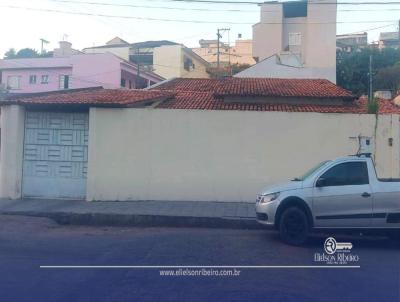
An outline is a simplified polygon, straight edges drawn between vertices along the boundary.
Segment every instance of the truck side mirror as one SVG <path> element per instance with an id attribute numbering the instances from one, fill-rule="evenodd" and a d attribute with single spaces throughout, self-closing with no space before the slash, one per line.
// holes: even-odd
<path id="1" fill-rule="evenodd" d="M 316 187 L 322 187 L 326 186 L 326 179 L 324 178 L 319 178 L 316 183 Z"/>

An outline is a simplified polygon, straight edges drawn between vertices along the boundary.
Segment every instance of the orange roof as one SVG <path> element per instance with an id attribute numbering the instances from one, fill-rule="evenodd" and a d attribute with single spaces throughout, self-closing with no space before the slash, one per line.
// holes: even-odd
<path id="1" fill-rule="evenodd" d="M 355 98 L 350 92 L 340 87 L 325 79 L 289 79 L 267 78 L 235 78 L 216 79 L 200 79 L 178 78 L 157 85 L 154 89 L 160 90 L 187 91 L 208 92 L 212 92 L 217 96 L 261 96 L 284 97 L 330 98 L 338 98 L 351 100 Z"/>
<path id="2" fill-rule="evenodd" d="M 174 93 L 166 91 L 157 91 L 129 89 L 104 89 L 100 87 L 95 88 L 81 89 L 49 92 L 45 93 L 35 93 L 24 95 L 12 96 L 0 103 L 8 103 L 26 105 L 80 105 L 103 106 L 129 106 L 144 102 L 169 98 L 174 96 Z"/>
<path id="3" fill-rule="evenodd" d="M 71 105 L 109 107 L 127 107 L 140 106 L 160 101 L 154 108 L 173 109 L 212 110 L 232 110 L 265 111 L 336 113 L 348 113 L 363 114 L 367 113 L 367 100 L 364 98 L 354 101 L 347 91 L 325 80 L 319 80 L 245 79 L 233 79 L 218 80 L 206 79 L 177 79 L 169 81 L 157 86 L 151 90 L 104 89 L 100 87 L 19 95 L 12 96 L 1 102 L 0 104 L 41 105 Z M 223 97 L 228 96 L 283 96 L 282 101 L 278 103 L 270 103 L 266 101 L 261 103 L 241 102 L 239 97 L 237 102 L 226 102 Z M 400 109 L 391 100 L 379 100 L 381 114 L 400 114 Z M 313 98 L 341 98 L 345 100 L 341 105 L 334 105 L 330 103 L 324 104 L 320 102 L 313 104 Z M 311 100 L 306 104 L 284 103 L 286 97 L 297 97 Z"/>

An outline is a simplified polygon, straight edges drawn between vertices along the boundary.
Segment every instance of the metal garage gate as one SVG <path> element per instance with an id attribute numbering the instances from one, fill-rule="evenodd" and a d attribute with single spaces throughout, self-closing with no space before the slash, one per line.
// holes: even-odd
<path id="1" fill-rule="evenodd" d="M 37 112 L 26 111 L 25 123 L 24 159 L 23 168 L 23 179 L 22 192 L 24 197 L 45 198 L 55 198 L 84 199 L 86 195 L 87 161 L 88 159 L 88 113 Z"/>

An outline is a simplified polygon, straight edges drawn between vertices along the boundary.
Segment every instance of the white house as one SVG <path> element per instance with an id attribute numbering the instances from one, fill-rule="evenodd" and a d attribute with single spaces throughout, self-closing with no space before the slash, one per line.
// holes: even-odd
<path id="1" fill-rule="evenodd" d="M 316 78 L 327 79 L 336 84 L 336 0 L 309 0 L 307 1 L 293 1 L 283 2 L 273 1 L 262 3 L 260 22 L 253 26 L 253 57 L 259 62 L 235 76 L 240 77 L 263 77 L 298 78 Z"/>
<path id="2" fill-rule="evenodd" d="M 365 101 L 356 101 L 350 93 L 326 80 L 298 79 L 252 79 L 228 78 L 224 79 L 174 79 L 149 90 L 103 89 L 97 88 L 51 92 L 21 97 L 15 96 L 1 102 L 0 198 L 56 198 L 96 200 L 151 200 L 238 201 L 253 202 L 256 194 L 266 185 L 301 175 L 312 166 L 324 160 L 355 153 L 367 141 L 375 158 L 379 175 L 383 177 L 400 177 L 400 109 L 389 101 L 381 101 L 381 115 L 367 114 Z"/>

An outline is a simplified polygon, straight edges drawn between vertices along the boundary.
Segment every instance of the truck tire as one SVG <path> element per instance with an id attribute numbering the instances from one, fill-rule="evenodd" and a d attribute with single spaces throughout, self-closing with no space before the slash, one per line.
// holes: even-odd
<path id="1" fill-rule="evenodd" d="M 288 244 L 298 246 L 303 244 L 307 241 L 309 233 L 309 223 L 305 212 L 301 209 L 297 207 L 289 207 L 283 212 L 279 222 L 279 226 L 280 236 L 283 241 Z"/>

